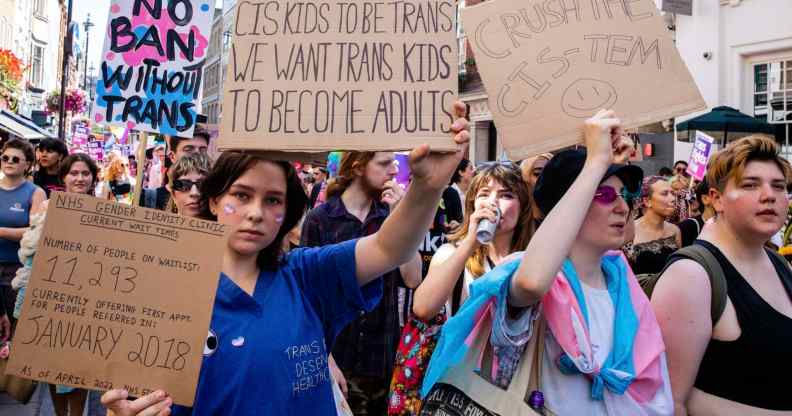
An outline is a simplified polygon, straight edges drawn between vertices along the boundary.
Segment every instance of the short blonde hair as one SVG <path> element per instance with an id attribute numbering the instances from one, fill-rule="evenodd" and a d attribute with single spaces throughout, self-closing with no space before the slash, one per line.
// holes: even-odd
<path id="1" fill-rule="evenodd" d="M 779 155 L 779 148 L 776 142 L 772 138 L 762 135 L 751 135 L 730 143 L 724 150 L 714 153 L 708 164 L 706 179 L 710 186 L 723 192 L 729 180 L 733 178 L 736 182 L 741 179 L 747 164 L 752 161 L 766 161 L 773 162 L 778 166 L 788 183 L 792 175 L 792 168 L 787 160 Z"/>
<path id="2" fill-rule="evenodd" d="M 168 176 L 170 183 L 189 173 L 195 172 L 206 177 L 208 175 L 211 169 L 211 160 L 205 153 L 197 152 L 192 154 L 188 154 L 180 157 L 168 171 Z"/>

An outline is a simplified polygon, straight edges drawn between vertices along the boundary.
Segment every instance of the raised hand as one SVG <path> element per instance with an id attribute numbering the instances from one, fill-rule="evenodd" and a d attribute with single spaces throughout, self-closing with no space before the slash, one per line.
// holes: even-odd
<path id="1" fill-rule="evenodd" d="M 470 138 L 468 131 L 468 121 L 464 119 L 466 108 L 464 103 L 458 101 L 453 104 L 453 113 L 456 118 L 451 127 L 451 133 L 457 146 L 456 151 L 442 153 L 432 152 L 429 146 L 425 144 L 413 149 L 409 154 L 410 168 L 414 181 L 419 181 L 430 187 L 437 189 L 442 189 L 446 187 L 457 166 L 467 149 Z"/>
<path id="2" fill-rule="evenodd" d="M 614 147 L 619 145 L 622 134 L 621 123 L 620 119 L 616 118 L 613 110 L 601 110 L 592 117 L 586 120 L 584 126 L 584 139 L 587 150 L 587 157 L 588 161 L 603 164 L 607 166 L 615 163 L 615 154 Z M 621 149 L 620 157 L 626 149 Z"/>

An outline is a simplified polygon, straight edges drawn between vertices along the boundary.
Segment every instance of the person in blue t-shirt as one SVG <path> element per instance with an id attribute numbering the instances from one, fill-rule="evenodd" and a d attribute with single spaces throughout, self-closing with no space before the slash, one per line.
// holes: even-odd
<path id="1" fill-rule="evenodd" d="M 378 232 L 360 239 L 316 248 L 298 248 L 283 256 L 281 249 L 283 237 L 300 221 L 308 202 L 294 168 L 287 162 L 269 160 L 251 153 L 224 152 L 202 185 L 201 207 L 203 216 L 228 225 L 229 235 L 193 408 L 174 406 L 167 392 L 161 390 L 131 401 L 128 392 L 118 389 L 107 391 L 102 398 L 103 404 L 118 416 L 141 415 L 213 415 L 217 414 L 308 415 L 336 414 L 328 363 L 328 348 L 340 330 L 363 311 L 371 310 L 379 301 L 382 294 L 382 282 L 378 277 L 413 258 L 433 217 L 443 190 L 467 147 L 468 137 L 464 103 L 455 103 L 454 112 L 457 118 L 450 128 L 457 146 L 457 152 L 430 154 L 427 144 L 412 150 L 410 162 L 413 181 L 402 201 L 384 222 Z"/>

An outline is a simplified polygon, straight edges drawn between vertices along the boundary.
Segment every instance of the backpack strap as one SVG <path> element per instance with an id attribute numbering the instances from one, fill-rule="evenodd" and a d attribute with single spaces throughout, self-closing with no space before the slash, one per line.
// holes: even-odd
<path id="1" fill-rule="evenodd" d="M 676 261 L 682 259 L 689 259 L 694 261 L 701 265 L 706 271 L 710 281 L 711 289 L 711 318 L 713 326 L 716 324 L 722 315 L 727 303 L 727 284 L 724 272 L 720 264 L 714 255 L 706 246 L 698 244 L 694 244 L 678 250 L 673 254 L 660 274 L 661 276 L 668 267 Z"/>

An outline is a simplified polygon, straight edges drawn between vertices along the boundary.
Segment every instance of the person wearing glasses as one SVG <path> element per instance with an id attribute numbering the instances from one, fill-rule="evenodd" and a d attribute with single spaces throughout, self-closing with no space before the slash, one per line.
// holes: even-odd
<path id="1" fill-rule="evenodd" d="M 687 173 L 688 163 L 683 160 L 679 160 L 675 162 L 673 169 L 673 174 L 676 175 L 687 175 Z"/>
<path id="2" fill-rule="evenodd" d="M 470 297 L 456 316 L 445 324 L 442 337 L 435 350 L 422 390 L 425 395 L 453 364 L 455 356 L 474 354 L 465 341 L 472 333 L 472 322 L 486 326 L 480 319 L 490 319 L 492 323 L 491 337 L 478 362 L 492 363 L 492 371 L 482 369 L 479 375 L 497 386 L 507 388 L 515 376 L 520 360 L 533 357 L 524 354 L 529 340 L 543 330 L 544 342 L 539 389 L 544 399 L 544 409 L 558 415 L 672 415 L 673 404 L 662 337 L 650 305 L 621 251 L 631 207 L 640 188 L 643 172 L 638 166 L 614 164 L 627 159 L 620 151 L 621 122 L 612 111 L 602 110 L 585 122 L 584 135 L 586 150 L 565 150 L 553 157 L 545 167 L 536 185 L 534 199 L 545 217 L 521 257 L 507 262 L 473 283 Z M 493 304 L 493 314 L 479 315 Z M 538 404 L 526 397 L 532 406 Z"/>
<path id="3" fill-rule="evenodd" d="M 39 240 L 46 221 L 46 210 L 49 201 L 45 201 L 39 208 L 33 211 L 30 220 L 30 227 L 26 229 L 21 241 L 18 258 L 24 265 L 16 274 L 12 282 L 13 289 L 18 291 L 17 297 L 14 308 L 14 317 L 18 319 L 20 315 L 32 268 L 33 260 L 37 250 Z M 97 181 L 99 169 L 94 161 L 85 153 L 75 153 L 62 160 L 60 166 L 59 180 L 64 184 L 64 191 L 68 193 L 88 195 L 92 195 Z M 82 415 L 88 394 L 88 390 L 59 385 L 49 384 L 49 390 L 56 415 Z"/>
<path id="4" fill-rule="evenodd" d="M 189 138 L 176 136 L 168 136 L 168 142 L 169 150 L 168 155 L 171 162 L 175 163 L 181 158 L 186 155 L 195 153 L 208 154 L 208 149 L 210 138 L 209 131 L 205 129 L 202 125 L 197 125 L 194 130 L 193 138 Z M 160 210 L 167 210 L 171 194 L 167 187 L 164 184 L 155 188 L 147 188 L 142 191 L 140 195 L 140 199 L 138 202 L 140 206 Z M 170 178 L 169 172 L 167 177 Z"/>
<path id="5" fill-rule="evenodd" d="M 199 203 L 202 183 L 208 174 L 211 168 L 211 163 L 207 155 L 203 153 L 195 153 L 182 156 L 170 169 L 168 173 L 169 182 L 166 186 L 170 194 L 167 211 L 180 214 L 189 217 L 198 217 L 200 210 Z"/>
<path id="6" fill-rule="evenodd" d="M 17 254 L 20 248 L 20 241 L 25 231 L 29 225 L 31 212 L 36 212 L 46 198 L 46 192 L 27 179 L 35 160 L 34 148 L 26 141 L 18 139 L 11 139 L 3 146 L 0 158 L 0 167 L 4 176 L 0 180 L 0 344 L 11 335 L 11 322 L 14 318 L 9 318 L 10 313 L 13 309 L 16 296 L 11 286 L 11 282 L 16 272 L 22 265 Z"/>
<path id="7" fill-rule="evenodd" d="M 668 221 L 675 211 L 675 196 L 668 180 L 661 176 L 652 176 L 644 179 L 641 189 L 640 201 L 642 206 L 642 216 L 635 220 L 634 227 L 635 231 L 633 239 L 627 242 L 623 249 L 635 274 L 659 273 L 663 268 L 671 254 L 682 246 L 682 236 L 679 227 Z"/>
<path id="8" fill-rule="evenodd" d="M 467 149 L 468 137 L 464 103 L 458 102 L 454 105 L 455 120 L 450 129 L 457 147 L 456 152 L 430 153 L 429 145 L 421 145 L 410 153 L 410 164 L 413 180 L 402 201 L 387 217 L 375 233 L 350 240 L 317 247 L 297 249 L 283 255 L 282 239 L 300 221 L 308 201 L 293 165 L 285 161 L 274 161 L 253 153 L 228 151 L 221 155 L 206 180 L 201 198 L 201 216 L 225 224 L 228 231 L 222 271 L 212 314 L 211 332 L 216 342 L 205 350 L 193 408 L 175 407 L 165 391 L 160 390 L 135 400 L 128 400 L 129 392 L 116 388 L 105 393 L 102 402 L 118 416 L 145 415 L 325 415 L 336 414 L 327 356 L 339 332 L 363 312 L 375 308 L 383 294 L 382 276 L 414 258 L 453 170 Z"/>

